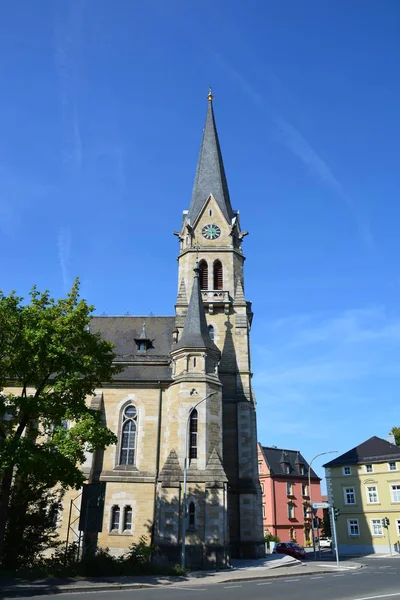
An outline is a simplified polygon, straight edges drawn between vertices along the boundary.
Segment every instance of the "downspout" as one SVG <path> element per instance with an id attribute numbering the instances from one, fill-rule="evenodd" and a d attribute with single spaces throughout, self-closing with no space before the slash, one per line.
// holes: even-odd
<path id="1" fill-rule="evenodd" d="M 161 431 L 162 409 L 162 385 L 160 380 L 159 383 L 159 397 L 158 420 L 157 442 L 156 449 L 156 466 L 155 470 L 154 493 L 153 517 L 153 521 L 151 531 L 151 544 L 154 545 L 155 531 L 155 527 L 157 507 L 157 484 L 159 472 L 160 462 Z"/>
<path id="2" fill-rule="evenodd" d="M 275 485 L 275 481 L 273 477 L 271 477 L 272 481 L 273 491 L 273 496 L 274 514 L 274 524 L 275 536 L 277 536 L 277 531 L 276 512 L 276 500 Z"/>

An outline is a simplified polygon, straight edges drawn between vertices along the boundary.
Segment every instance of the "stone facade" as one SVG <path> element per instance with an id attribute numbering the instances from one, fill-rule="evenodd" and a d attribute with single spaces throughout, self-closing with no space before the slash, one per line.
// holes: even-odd
<path id="1" fill-rule="evenodd" d="M 65 497 L 60 523 L 60 537 L 73 541 L 80 538 L 88 545 L 107 547 L 115 554 L 122 554 L 143 535 L 158 545 L 160 552 L 175 560 L 179 560 L 183 521 L 185 529 L 187 563 L 200 565 L 227 565 L 231 556 L 258 557 L 264 553 L 260 486 L 258 482 L 255 402 L 251 381 L 250 343 L 251 303 L 245 299 L 242 242 L 246 233 L 240 230 L 239 213 L 231 209 L 215 124 L 211 97 L 209 97 L 207 118 L 190 209 L 184 212 L 181 230 L 176 232 L 180 246 L 178 261 L 178 290 L 175 317 L 94 317 L 90 328 L 115 343 L 118 362 L 124 364 L 124 371 L 111 383 L 105 383 L 88 402 L 103 413 L 104 423 L 118 435 L 118 444 L 87 458 L 84 470 L 88 483 L 83 494 L 71 490 Z M 188 459 L 187 482 L 187 513 L 182 520 L 183 492 L 183 475 L 185 455 Z M 218 228 L 219 235 L 204 236 L 209 224 Z M 208 284 L 204 279 L 204 267 L 208 266 Z"/>

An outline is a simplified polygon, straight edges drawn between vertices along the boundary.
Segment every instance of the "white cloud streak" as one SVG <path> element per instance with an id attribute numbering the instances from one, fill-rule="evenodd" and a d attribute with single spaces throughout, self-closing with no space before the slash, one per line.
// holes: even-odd
<path id="1" fill-rule="evenodd" d="M 276 129 L 276 139 L 301 161 L 310 174 L 320 183 L 330 190 L 335 197 L 339 199 L 345 204 L 356 224 L 364 244 L 369 250 L 375 250 L 375 243 L 370 226 L 344 191 L 342 185 L 333 173 L 330 167 L 310 144 L 300 131 L 275 111 L 271 109 L 261 94 L 257 92 L 254 86 L 247 81 L 245 77 L 223 58 L 219 52 L 214 50 L 213 54 L 223 68 L 228 72 L 231 77 L 241 88 L 245 94 L 251 98 L 252 102 L 266 113 Z M 274 77 L 269 77 L 270 85 L 274 80 L 279 81 Z"/>
<path id="2" fill-rule="evenodd" d="M 69 229 L 63 227 L 58 233 L 57 243 L 58 249 L 58 259 L 61 270 L 64 291 L 68 291 L 70 287 L 70 277 L 69 273 L 71 257 L 71 234 Z"/>
<path id="3" fill-rule="evenodd" d="M 80 76 L 80 60 L 83 30 L 83 13 L 84 3 L 80 0 L 68 0 L 67 5 L 67 14 L 60 10 L 55 30 L 55 61 L 59 84 L 59 91 L 61 110 L 64 132 L 64 141 L 63 160 L 65 167 L 76 173 L 80 171 L 84 158 L 82 138 L 78 106 L 78 95 Z"/>

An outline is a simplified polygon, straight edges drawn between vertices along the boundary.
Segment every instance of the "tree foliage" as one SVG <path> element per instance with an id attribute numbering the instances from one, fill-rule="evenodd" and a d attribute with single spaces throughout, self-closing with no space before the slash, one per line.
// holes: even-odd
<path id="1" fill-rule="evenodd" d="M 55 486 L 80 488 L 84 480 L 80 467 L 85 462 L 85 453 L 99 450 L 116 441 L 114 434 L 103 425 L 101 413 L 86 406 L 86 399 L 104 382 L 111 381 L 118 368 L 113 363 L 113 345 L 90 331 L 90 322 L 93 308 L 79 297 L 78 279 L 65 299 L 54 300 L 47 291 L 40 293 L 35 286 L 30 293 L 30 302 L 26 303 L 13 293 L 7 296 L 0 292 L 0 475 L 1 479 L 0 498 L 0 557 L 10 500 L 13 476 L 16 472 L 20 481 L 33 476 L 32 486 L 44 490 Z M 67 429 L 63 425 L 66 420 L 72 425 Z"/>
<path id="2" fill-rule="evenodd" d="M 396 445 L 400 446 L 400 427 L 393 427 L 391 431 L 395 438 Z"/>

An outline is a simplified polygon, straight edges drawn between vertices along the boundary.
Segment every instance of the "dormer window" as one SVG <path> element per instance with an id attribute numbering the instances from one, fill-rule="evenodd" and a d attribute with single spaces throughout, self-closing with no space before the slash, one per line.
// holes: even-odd
<path id="1" fill-rule="evenodd" d="M 305 468 L 303 464 L 300 464 L 299 467 L 300 475 L 305 475 Z"/>
<path id="2" fill-rule="evenodd" d="M 284 472 L 285 474 L 289 474 L 290 472 L 290 465 L 288 463 L 284 463 L 283 468 L 284 468 Z"/>
<path id="3" fill-rule="evenodd" d="M 138 338 L 135 338 L 135 342 L 137 347 L 138 352 L 146 352 L 148 349 L 153 348 L 152 340 L 147 336 L 146 329 L 146 325 L 144 321 L 140 335 Z"/>

